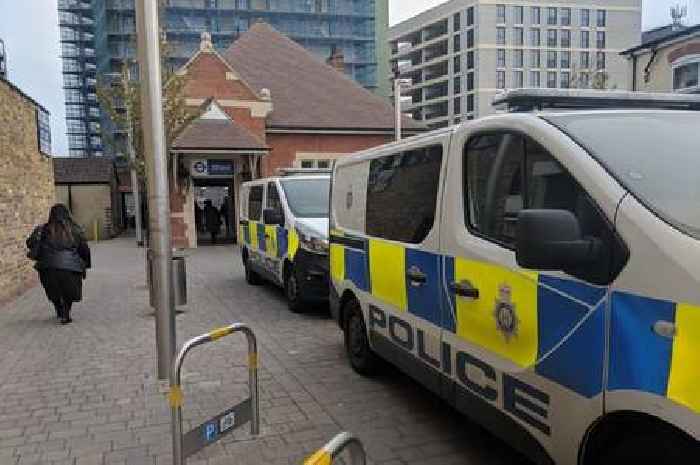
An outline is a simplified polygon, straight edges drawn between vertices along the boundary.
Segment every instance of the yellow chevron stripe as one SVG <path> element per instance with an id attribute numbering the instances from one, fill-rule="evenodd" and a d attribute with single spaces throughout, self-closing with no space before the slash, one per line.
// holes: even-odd
<path id="1" fill-rule="evenodd" d="M 270 257 L 276 257 L 278 252 L 277 237 L 277 227 L 275 226 L 265 225 L 266 243 L 266 254 Z"/>
<path id="2" fill-rule="evenodd" d="M 297 233 L 295 228 L 289 228 L 288 241 L 287 255 L 289 259 L 293 261 L 294 258 L 299 246 L 299 241 Z"/>
<path id="3" fill-rule="evenodd" d="M 673 342 L 671 366 L 667 394 L 669 398 L 687 407 L 696 412 L 700 412 L 700 307 L 683 304 L 678 304 L 676 308 L 676 335 Z"/>
<path id="4" fill-rule="evenodd" d="M 339 244 L 332 243 L 330 246 L 330 268 L 331 278 L 336 281 L 343 281 L 345 278 L 345 249 L 343 245 Z"/>
<path id="5" fill-rule="evenodd" d="M 378 299 L 393 306 L 400 311 L 407 311 L 407 297 L 405 273 L 405 250 L 403 246 L 370 238 L 369 243 L 371 294 Z"/>
<path id="6" fill-rule="evenodd" d="M 254 222 L 249 222 L 248 224 L 250 240 L 250 246 L 253 250 L 257 250 L 258 248 L 258 239 L 257 232 L 258 224 Z"/>

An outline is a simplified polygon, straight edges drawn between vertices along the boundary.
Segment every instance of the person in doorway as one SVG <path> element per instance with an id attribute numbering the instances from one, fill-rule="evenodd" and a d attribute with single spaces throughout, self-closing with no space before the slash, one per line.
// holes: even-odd
<path id="1" fill-rule="evenodd" d="M 207 231 L 211 234 L 212 242 L 215 245 L 217 241 L 217 237 L 221 226 L 221 220 L 219 212 L 213 205 L 211 200 L 206 200 L 205 203 L 204 213 Z"/>
<path id="2" fill-rule="evenodd" d="M 219 211 L 221 217 L 223 221 L 225 228 L 226 236 L 227 238 L 230 234 L 229 209 L 229 197 L 224 197 L 222 204 Z"/>
<path id="3" fill-rule="evenodd" d="M 91 267 L 91 254 L 83 231 L 73 220 L 67 207 L 62 204 L 56 204 L 50 210 L 48 222 L 43 225 L 37 226 L 26 242 L 29 251 L 27 256 L 36 261 L 35 267 L 39 274 L 40 280 L 48 298 L 54 305 L 57 316 L 64 325 L 72 322 L 71 315 L 72 304 L 82 300 L 82 282 L 86 277 L 86 270 Z"/>
<path id="4" fill-rule="evenodd" d="M 202 231 L 202 209 L 199 205 L 198 201 L 195 200 L 194 204 L 195 224 L 197 233 L 198 232 Z"/>

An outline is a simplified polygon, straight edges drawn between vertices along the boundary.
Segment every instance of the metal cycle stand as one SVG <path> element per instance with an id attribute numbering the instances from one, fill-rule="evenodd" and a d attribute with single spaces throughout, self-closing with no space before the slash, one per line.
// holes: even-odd
<path id="1" fill-rule="evenodd" d="M 366 465 L 366 453 L 360 439 L 349 433 L 345 432 L 339 434 L 335 437 L 319 450 L 311 456 L 305 460 L 304 465 L 331 465 L 336 457 L 347 449 L 350 454 L 350 459 L 351 465 Z"/>
<path id="2" fill-rule="evenodd" d="M 257 344 L 256 338 L 252 330 L 245 324 L 236 323 L 219 328 L 191 339 L 184 344 L 173 363 L 173 367 L 171 371 L 169 399 L 172 417 L 173 453 L 174 465 L 185 465 L 186 458 L 234 431 L 249 421 L 251 425 L 251 435 L 259 435 L 259 418 Z M 244 401 L 216 416 L 183 435 L 182 414 L 183 395 L 181 385 L 181 369 L 184 360 L 189 351 L 198 346 L 213 342 L 236 332 L 241 332 L 245 334 L 248 344 L 248 357 L 250 397 Z"/>

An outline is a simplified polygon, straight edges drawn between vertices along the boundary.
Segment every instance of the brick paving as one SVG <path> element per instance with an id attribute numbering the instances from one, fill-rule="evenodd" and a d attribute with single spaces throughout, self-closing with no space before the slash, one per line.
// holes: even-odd
<path id="1" fill-rule="evenodd" d="M 392 369 L 372 380 L 358 376 L 349 368 L 344 355 L 341 333 L 323 308 L 299 316 L 288 311 L 280 291 L 271 286 L 249 287 L 245 283 L 237 249 L 230 246 L 200 248 L 188 256 L 189 304 L 178 317 L 178 345 L 188 338 L 229 322 L 248 322 L 259 336 L 262 435 L 254 440 L 242 429 L 189 459 L 189 465 L 301 464 L 304 457 L 340 431 L 356 432 L 366 445 L 371 465 L 525 464 L 510 448 L 458 414 L 408 378 Z M 40 287 L 33 289 L 0 310 L 0 464 L 141 465 L 172 464 L 169 409 L 155 377 L 154 321 L 146 304 L 143 252 L 135 247 L 132 240 L 121 239 L 93 244 L 94 266 L 85 285 L 83 302 L 74 306 L 74 324 L 58 326 Z M 194 351 L 184 366 L 185 417 L 187 429 L 247 397 L 246 347 L 244 338 L 233 336 Z"/>

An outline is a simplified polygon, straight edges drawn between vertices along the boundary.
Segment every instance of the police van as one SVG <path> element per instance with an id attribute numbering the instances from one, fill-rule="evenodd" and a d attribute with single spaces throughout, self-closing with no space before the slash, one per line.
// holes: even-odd
<path id="1" fill-rule="evenodd" d="M 334 167 L 331 191 L 330 234 L 331 310 L 343 331 L 350 364 L 358 373 L 371 374 L 382 360 L 392 363 L 537 462 L 551 464 L 700 463 L 700 175 L 700 97 L 616 92 L 520 90 L 501 94 L 497 103 L 510 111 L 373 149 L 339 160 Z"/>
<path id="2" fill-rule="evenodd" d="M 327 301 L 329 281 L 328 272 L 328 219 L 330 170 L 290 169 L 283 170 L 283 175 L 244 183 L 241 188 L 241 204 L 239 221 L 242 259 L 247 283 L 258 286 L 265 279 L 284 288 L 290 311 L 301 312 L 307 304 Z"/>

